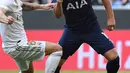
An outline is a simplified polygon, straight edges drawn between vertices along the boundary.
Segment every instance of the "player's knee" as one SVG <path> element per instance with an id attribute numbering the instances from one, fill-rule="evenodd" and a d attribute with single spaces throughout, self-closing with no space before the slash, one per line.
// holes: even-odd
<path id="1" fill-rule="evenodd" d="M 107 73 L 117 73 L 118 69 L 119 71 L 120 63 L 120 59 L 118 55 L 115 59 L 108 61 L 106 68 L 107 69 Z"/>
<path id="2" fill-rule="evenodd" d="M 109 61 L 116 59 L 118 56 L 118 54 L 116 50 L 114 49 L 110 49 L 112 50 L 107 51 L 104 55 L 105 58 Z"/>
<path id="3" fill-rule="evenodd" d="M 58 51 L 62 51 L 62 47 L 58 44 L 54 44 L 54 43 L 51 45 L 51 49 L 53 49 L 53 52 Z"/>
<path id="4" fill-rule="evenodd" d="M 62 55 L 62 48 L 59 44 L 55 44 L 53 45 L 54 51 L 51 53 L 53 54 L 57 55 L 56 54 Z"/>
<path id="5" fill-rule="evenodd" d="M 118 66 L 119 66 L 120 57 L 118 56 L 114 59 L 107 62 L 111 62 L 113 66 L 114 64 Z"/>
<path id="6" fill-rule="evenodd" d="M 56 50 L 55 51 L 54 50 L 52 54 L 59 55 L 63 56 L 62 55 L 62 47 L 58 44 L 56 44 L 52 47 Z"/>
<path id="7" fill-rule="evenodd" d="M 52 55 L 58 56 L 62 56 L 62 51 L 60 50 L 58 51 L 56 51 L 51 54 Z"/>
<path id="8" fill-rule="evenodd" d="M 62 51 L 62 47 L 58 44 L 57 44 L 54 46 L 57 51 Z"/>
<path id="9" fill-rule="evenodd" d="M 62 47 L 60 45 L 55 43 L 48 42 L 46 43 L 45 54 L 48 55 L 49 55 L 53 53 L 58 51 L 62 51 Z"/>

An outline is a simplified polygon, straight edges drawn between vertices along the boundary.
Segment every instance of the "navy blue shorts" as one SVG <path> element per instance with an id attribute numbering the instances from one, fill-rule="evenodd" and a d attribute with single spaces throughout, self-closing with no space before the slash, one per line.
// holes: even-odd
<path id="1" fill-rule="evenodd" d="M 113 49 L 114 47 L 113 43 L 110 41 L 108 37 L 104 34 L 99 25 L 94 25 L 93 28 L 91 28 L 89 32 L 84 33 L 77 31 L 80 33 L 77 33 L 77 32 L 73 30 L 69 30 L 68 28 L 65 28 L 62 36 L 59 42 L 60 46 L 61 45 L 63 49 L 63 56 L 64 58 L 68 58 L 68 56 L 69 56 L 76 52 L 78 48 L 79 48 L 81 44 L 86 43 L 90 45 L 96 52 L 103 55 L 103 54 L 109 50 Z"/>

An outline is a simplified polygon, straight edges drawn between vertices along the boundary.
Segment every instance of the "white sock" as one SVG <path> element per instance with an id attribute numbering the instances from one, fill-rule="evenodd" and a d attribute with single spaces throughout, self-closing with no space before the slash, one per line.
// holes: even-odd
<path id="1" fill-rule="evenodd" d="M 54 73 L 58 65 L 62 55 L 62 51 L 58 51 L 56 52 L 55 52 L 49 55 L 48 60 L 47 58 L 46 64 L 45 73 Z"/>

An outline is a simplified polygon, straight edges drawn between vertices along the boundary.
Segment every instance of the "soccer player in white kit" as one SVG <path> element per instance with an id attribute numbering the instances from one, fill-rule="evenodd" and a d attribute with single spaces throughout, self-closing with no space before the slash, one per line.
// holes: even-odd
<path id="1" fill-rule="evenodd" d="M 6 53 L 10 55 L 16 62 L 20 70 L 20 73 L 32 73 L 34 72 L 33 68 L 32 61 L 37 60 L 42 60 L 45 55 L 49 55 L 48 60 L 47 58 L 46 64 L 45 73 L 54 73 L 55 70 L 57 66 L 62 55 L 62 47 L 60 45 L 53 43 L 45 41 L 34 41 L 28 42 L 27 39 L 26 33 L 24 29 L 22 15 L 22 9 L 24 10 L 28 10 L 45 9 L 49 9 L 53 7 L 53 4 L 49 4 L 43 5 L 29 3 L 23 2 L 20 0 L 1 0 L 0 5 L 0 32 L 2 39 L 2 47 Z"/>

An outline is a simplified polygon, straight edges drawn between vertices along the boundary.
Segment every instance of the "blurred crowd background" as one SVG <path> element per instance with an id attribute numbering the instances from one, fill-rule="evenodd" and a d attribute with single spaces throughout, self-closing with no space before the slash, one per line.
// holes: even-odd
<path id="1" fill-rule="evenodd" d="M 111 0 L 112 4 L 112 6 L 118 7 L 119 6 L 125 6 L 130 5 L 130 0 Z M 52 2 L 56 2 L 56 0 L 25 0 L 23 1 L 31 2 L 35 3 L 44 4 Z M 93 5 L 102 5 L 102 3 L 103 5 L 102 0 L 92 0 Z"/>
<path id="2" fill-rule="evenodd" d="M 111 0 L 112 4 L 112 5 L 116 5 L 116 6 L 120 5 L 124 6 L 122 5 L 126 5 L 130 4 L 130 0 Z M 93 5 L 102 5 L 102 0 L 92 0 Z"/>

